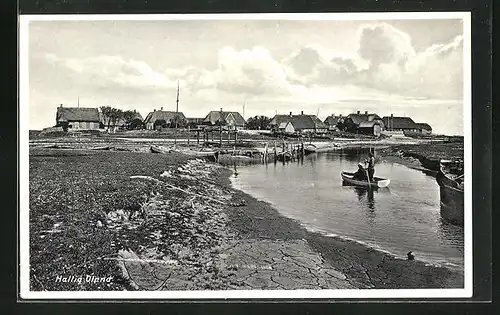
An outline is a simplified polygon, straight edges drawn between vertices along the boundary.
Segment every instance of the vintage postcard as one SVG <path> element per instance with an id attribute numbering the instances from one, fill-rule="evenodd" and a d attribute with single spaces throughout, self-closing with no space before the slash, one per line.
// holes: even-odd
<path id="1" fill-rule="evenodd" d="M 20 294 L 22 299 L 209 299 L 452 298 L 472 296 L 471 33 L 469 12 L 432 13 L 225 14 L 179 15 L 20 15 Z"/>

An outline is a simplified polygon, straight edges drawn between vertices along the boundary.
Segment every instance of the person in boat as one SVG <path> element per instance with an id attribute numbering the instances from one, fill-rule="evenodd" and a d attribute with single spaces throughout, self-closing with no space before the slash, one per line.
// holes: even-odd
<path id="1" fill-rule="evenodd" d="M 358 163 L 358 169 L 353 175 L 353 179 L 355 180 L 366 181 L 367 175 L 367 170 L 364 168 L 362 163 Z"/>
<path id="2" fill-rule="evenodd" d="M 373 153 L 371 152 L 369 152 L 369 156 L 367 160 L 366 159 L 368 175 L 370 179 L 370 181 L 373 181 L 374 179 L 374 173 L 375 171 L 374 166 L 375 162 Z"/>

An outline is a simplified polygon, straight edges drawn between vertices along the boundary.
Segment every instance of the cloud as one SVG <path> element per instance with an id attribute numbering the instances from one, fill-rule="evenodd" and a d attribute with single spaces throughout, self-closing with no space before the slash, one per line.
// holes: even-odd
<path id="1" fill-rule="evenodd" d="M 417 52 L 412 45 L 410 36 L 402 31 L 386 23 L 362 25 L 359 32 L 357 56 L 337 56 L 333 54 L 328 54 L 319 47 L 310 46 L 299 49 L 281 62 L 291 82 L 310 87 L 315 86 L 335 86 L 354 85 L 367 88 L 377 89 L 381 92 L 413 98 L 462 98 L 462 71 L 463 64 L 462 47 L 462 36 L 458 36 L 449 43 L 434 45 L 423 51 Z"/>
<path id="2" fill-rule="evenodd" d="M 358 69 L 357 61 L 353 58 L 341 56 L 330 56 L 321 46 L 306 46 L 293 53 L 288 57 L 283 59 L 281 63 L 288 77 L 291 82 L 311 87 L 316 85 L 321 86 L 342 85 L 352 83 L 352 80 Z"/>
<path id="3" fill-rule="evenodd" d="M 397 64 L 403 66 L 409 58 L 415 57 L 415 51 L 411 43 L 411 39 L 409 35 L 386 23 L 378 23 L 380 24 L 366 25 L 360 29 L 360 33 L 358 53 L 360 56 L 369 62 L 371 67 L 375 68 L 382 64 Z"/>
<path id="4" fill-rule="evenodd" d="M 95 86 L 100 88 L 131 89 L 148 90 L 166 88 L 174 88 L 177 83 L 169 78 L 163 73 L 155 71 L 146 62 L 130 59 L 125 59 L 119 56 L 109 56 L 103 55 L 80 59 L 74 58 L 60 58 L 53 54 L 45 54 L 45 58 L 49 63 L 54 64 L 68 71 L 68 77 L 72 79 L 79 84 Z"/>
<path id="5" fill-rule="evenodd" d="M 286 94 L 290 92 L 291 86 L 287 79 L 286 74 L 281 65 L 273 58 L 268 50 L 262 47 L 257 46 L 250 49 L 246 49 L 237 51 L 231 47 L 225 47 L 220 50 L 218 54 L 218 68 L 214 74 L 217 89 L 234 93 L 257 95 L 270 94 L 275 95 Z"/>

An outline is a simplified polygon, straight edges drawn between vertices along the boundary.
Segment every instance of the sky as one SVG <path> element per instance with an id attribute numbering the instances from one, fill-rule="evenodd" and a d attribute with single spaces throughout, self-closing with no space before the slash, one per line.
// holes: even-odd
<path id="1" fill-rule="evenodd" d="M 153 109 L 175 110 L 177 83 L 180 87 L 179 109 L 188 117 L 204 117 L 210 110 L 244 111 L 244 117 L 294 113 L 316 114 L 323 119 L 332 114 L 347 114 L 358 111 L 374 112 L 381 116 L 410 116 L 417 122 L 428 122 L 433 128 L 433 132 L 441 134 L 463 134 L 463 27 L 461 19 L 428 19 L 424 20 L 184 20 L 149 21 L 30 21 L 28 42 L 29 104 L 29 129 L 40 129 L 54 125 L 57 105 L 76 106 L 79 99 L 80 107 L 97 107 L 108 105 L 125 110 L 136 109 L 145 117 Z"/>

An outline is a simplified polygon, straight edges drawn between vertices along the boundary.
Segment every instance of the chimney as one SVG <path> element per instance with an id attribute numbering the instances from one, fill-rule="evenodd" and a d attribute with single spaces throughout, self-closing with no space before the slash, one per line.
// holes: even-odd
<path id="1" fill-rule="evenodd" d="M 305 112 L 301 111 L 301 115 L 304 115 L 304 113 Z"/>
<path id="2" fill-rule="evenodd" d="M 152 110 L 155 112 L 156 112 L 156 109 Z"/>
<path id="3" fill-rule="evenodd" d="M 161 107 L 160 111 L 163 111 L 163 107 Z"/>
<path id="4" fill-rule="evenodd" d="M 339 117 L 342 117 L 342 114 L 339 114 Z"/>
<path id="5" fill-rule="evenodd" d="M 360 113 L 359 109 L 357 112 L 358 116 Z"/>
<path id="6" fill-rule="evenodd" d="M 60 108 L 64 107 L 63 106 L 63 104 L 60 104 Z"/>
<path id="7" fill-rule="evenodd" d="M 368 115 L 368 111 L 365 111 L 365 115 Z"/>
<path id="8" fill-rule="evenodd" d="M 292 116 L 292 112 L 291 111 L 289 115 Z"/>
<path id="9" fill-rule="evenodd" d="M 391 112 L 391 118 L 393 118 L 393 114 Z"/>

